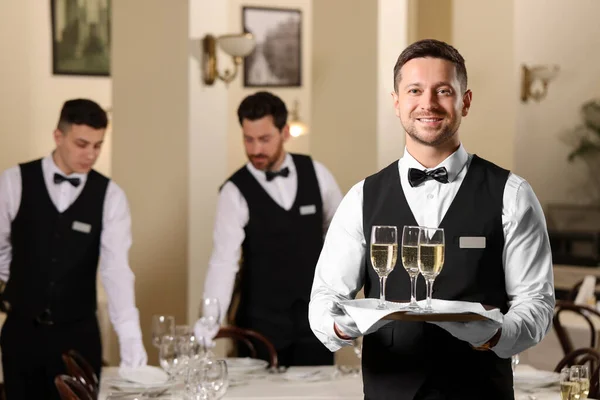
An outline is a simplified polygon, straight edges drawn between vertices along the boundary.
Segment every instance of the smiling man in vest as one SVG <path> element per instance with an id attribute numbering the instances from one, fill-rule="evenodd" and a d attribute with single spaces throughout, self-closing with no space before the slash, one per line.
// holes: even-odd
<path id="1" fill-rule="evenodd" d="M 8 399 L 59 399 L 58 393 L 54 386 L 55 375 L 66 373 L 61 357 L 62 353 L 72 349 L 78 351 L 91 365 L 99 376 L 102 362 L 100 335 L 96 314 L 97 303 L 96 280 L 98 265 L 109 303 L 109 313 L 120 343 L 121 365 L 135 367 L 146 364 L 147 358 L 142 339 L 134 293 L 134 276 L 128 264 L 128 251 L 131 244 L 130 213 L 124 191 L 112 181 L 92 169 L 100 152 L 108 122 L 106 112 L 95 102 L 85 99 L 74 99 L 64 103 L 54 137 L 56 148 L 50 155 L 6 170 L 0 177 L 0 279 L 6 282 L 2 303 L 8 315 L 0 337 L 5 388 Z"/>
<path id="2" fill-rule="evenodd" d="M 340 301 L 353 298 L 363 285 L 366 297 L 379 298 L 378 277 L 369 262 L 370 234 L 373 225 L 394 225 L 401 233 L 403 226 L 443 227 L 445 234 L 445 264 L 433 287 L 433 298 L 476 302 L 499 308 L 504 315 L 503 323 L 484 321 L 438 323 L 393 321 L 364 337 L 362 362 L 365 400 L 448 400 L 487 399 L 510 400 L 514 398 L 510 356 L 537 344 L 549 330 L 555 305 L 551 254 L 544 216 L 538 200 L 526 180 L 475 155 L 467 153 L 459 138 L 461 119 L 469 113 L 473 95 L 467 85 L 467 74 L 463 57 L 450 45 L 434 40 L 423 40 L 410 45 L 398 58 L 394 71 L 393 106 L 406 134 L 406 147 L 403 157 L 386 168 L 355 185 L 343 199 L 329 229 L 316 270 L 310 306 L 310 325 L 319 339 L 332 351 L 350 343 L 350 339 L 361 334 L 355 323 L 339 306 Z M 399 262 L 387 281 L 387 298 L 410 300 L 409 276 Z M 418 294 L 421 299 L 425 297 L 423 281 L 419 279 Z"/>

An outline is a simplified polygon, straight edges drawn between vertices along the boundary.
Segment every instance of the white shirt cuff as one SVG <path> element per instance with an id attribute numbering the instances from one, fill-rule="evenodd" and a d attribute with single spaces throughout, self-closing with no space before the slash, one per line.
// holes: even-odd
<path id="1" fill-rule="evenodd" d="M 352 340 L 346 340 L 339 338 L 335 332 L 334 327 L 334 321 L 331 316 L 327 315 L 324 319 L 322 327 L 322 333 L 326 338 L 324 345 L 332 352 L 334 352 L 345 346 L 352 346 Z"/>
<path id="2" fill-rule="evenodd" d="M 509 358 L 513 355 L 516 354 L 515 349 L 515 345 L 519 335 L 519 330 L 516 322 L 509 318 L 505 315 L 503 322 L 502 331 L 501 336 L 497 344 L 491 349 L 501 358 Z"/>

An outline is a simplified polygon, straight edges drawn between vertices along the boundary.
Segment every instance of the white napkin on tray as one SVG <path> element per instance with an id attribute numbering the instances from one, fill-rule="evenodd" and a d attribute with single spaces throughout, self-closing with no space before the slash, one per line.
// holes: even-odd
<path id="1" fill-rule="evenodd" d="M 379 299 L 370 298 L 351 300 L 341 301 L 340 306 L 344 308 L 345 312 L 355 321 L 358 328 L 363 334 L 377 322 L 389 314 L 400 311 L 405 311 L 410 314 L 419 314 L 407 311 L 408 303 L 402 303 L 386 302 L 388 310 L 378 310 Z M 473 313 L 481 315 L 489 319 L 502 323 L 503 321 L 503 314 L 497 309 L 487 310 L 479 303 L 460 301 L 450 301 L 446 300 L 432 299 L 433 314 L 460 313 Z M 425 307 L 427 300 L 422 300 L 418 302 L 421 307 Z"/>

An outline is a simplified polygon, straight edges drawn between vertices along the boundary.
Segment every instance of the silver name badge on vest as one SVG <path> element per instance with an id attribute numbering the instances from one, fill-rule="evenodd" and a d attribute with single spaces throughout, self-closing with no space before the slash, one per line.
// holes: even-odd
<path id="1" fill-rule="evenodd" d="M 471 248 L 482 249 L 486 247 L 486 237 L 460 237 L 459 240 L 459 247 L 462 248 Z"/>
<path id="2" fill-rule="evenodd" d="M 300 215 L 311 215 L 316 213 L 316 205 L 312 204 L 314 205 L 308 205 L 300 206 L 299 212 L 300 210 Z"/>
<path id="3" fill-rule="evenodd" d="M 77 221 L 74 221 L 72 227 L 73 230 L 78 231 L 84 233 L 90 233 L 92 228 L 90 224 L 85 223 Z"/>

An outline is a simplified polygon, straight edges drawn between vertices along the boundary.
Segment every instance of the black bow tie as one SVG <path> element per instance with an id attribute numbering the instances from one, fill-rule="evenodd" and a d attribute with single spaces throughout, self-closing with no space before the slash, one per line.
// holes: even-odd
<path id="1" fill-rule="evenodd" d="M 279 176 L 284 177 L 288 177 L 289 173 L 289 169 L 290 168 L 286 167 L 278 171 L 266 171 L 266 177 L 267 181 L 272 181 L 275 177 Z"/>
<path id="2" fill-rule="evenodd" d="M 424 171 L 419 169 L 413 168 L 409 168 L 408 175 L 409 184 L 414 187 L 419 185 L 425 181 L 430 179 L 434 179 L 442 183 L 448 183 L 448 175 L 447 171 L 445 167 L 441 167 L 434 170 L 428 171 Z"/>
<path id="3" fill-rule="evenodd" d="M 68 178 L 63 175 L 56 173 L 55 172 L 53 179 L 55 184 L 59 184 L 65 181 L 68 181 L 72 186 L 77 187 L 81 184 L 80 178 L 75 177 L 73 178 Z"/>

